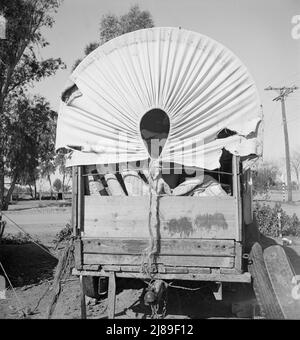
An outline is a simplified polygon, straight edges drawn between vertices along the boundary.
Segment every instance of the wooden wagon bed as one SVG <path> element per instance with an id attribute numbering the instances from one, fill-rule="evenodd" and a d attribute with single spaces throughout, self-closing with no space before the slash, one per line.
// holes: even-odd
<path id="1" fill-rule="evenodd" d="M 151 272 L 155 274 L 155 278 L 229 282 L 251 282 L 249 273 L 243 273 L 242 262 L 242 225 L 240 176 L 237 172 L 239 168 L 238 157 L 233 157 L 233 195 L 225 197 L 187 197 L 165 196 L 158 198 L 159 210 L 156 233 L 157 250 Z M 145 196 L 138 197 L 122 196 L 93 196 L 85 195 L 82 174 L 82 167 L 74 168 L 73 185 L 74 190 L 73 205 L 73 218 L 74 232 L 78 237 L 76 241 L 76 266 L 75 275 L 109 276 L 109 272 L 114 272 L 116 276 L 121 277 L 147 278 L 148 274 L 143 271 L 143 255 L 150 243 L 149 228 L 149 197 Z"/>

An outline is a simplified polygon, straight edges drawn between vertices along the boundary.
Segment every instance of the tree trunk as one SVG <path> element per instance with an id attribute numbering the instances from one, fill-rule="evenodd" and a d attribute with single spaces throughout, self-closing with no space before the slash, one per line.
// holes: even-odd
<path id="1" fill-rule="evenodd" d="M 63 174 L 62 185 L 62 199 L 64 200 L 65 185 L 65 173 Z"/>
<path id="2" fill-rule="evenodd" d="M 39 201 L 43 200 L 42 199 L 42 191 L 41 178 L 38 179 L 39 183 Z M 36 183 L 35 184 L 36 186 Z"/>
<path id="3" fill-rule="evenodd" d="M 33 198 L 33 193 L 32 188 L 30 184 L 28 184 L 29 188 L 29 190 L 31 198 Z"/>
<path id="4" fill-rule="evenodd" d="M 13 178 L 12 182 L 11 183 L 10 187 L 7 194 L 4 198 L 4 202 L 2 208 L 3 210 L 7 210 L 10 202 L 10 198 L 14 190 L 16 183 L 16 178 Z"/>
<path id="5" fill-rule="evenodd" d="M 51 201 L 53 197 L 52 184 L 50 175 L 47 175 L 48 180 L 50 185 L 50 191 Z"/>
<path id="6" fill-rule="evenodd" d="M 4 163 L 2 158 L 0 158 L 0 211 L 3 210 L 4 198 Z"/>
<path id="7" fill-rule="evenodd" d="M 34 180 L 34 198 L 36 201 L 37 197 L 37 193 L 36 180 Z"/>

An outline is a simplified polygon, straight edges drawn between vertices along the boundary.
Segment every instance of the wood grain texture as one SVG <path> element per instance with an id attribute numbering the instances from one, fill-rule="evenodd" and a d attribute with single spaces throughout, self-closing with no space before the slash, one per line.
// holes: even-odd
<path id="1" fill-rule="evenodd" d="M 167 256 L 161 255 L 156 257 L 156 263 L 160 263 L 168 266 L 194 266 L 203 267 L 226 268 L 233 268 L 234 264 L 234 257 L 200 256 Z M 98 264 L 105 265 L 103 264 L 120 265 L 141 265 L 142 267 L 143 260 L 142 256 L 138 255 L 126 255 L 104 254 L 88 254 L 84 253 L 83 257 L 83 261 L 85 265 L 94 264 Z"/>
<path id="2" fill-rule="evenodd" d="M 236 239 L 239 235 L 237 216 L 237 205 L 236 200 L 232 197 L 216 197 L 212 198 L 192 197 L 173 197 L 168 196 L 159 198 L 159 218 L 156 228 L 161 238 L 197 238 L 220 239 Z M 85 196 L 84 237 L 119 238 L 117 237 L 138 238 L 149 238 L 148 222 L 149 210 L 150 206 L 149 201 L 149 197 L 117 197 Z"/>
<path id="3" fill-rule="evenodd" d="M 164 255 L 191 255 L 214 256 L 235 256 L 235 245 L 234 240 L 226 240 L 180 239 L 164 239 L 162 240 L 158 240 L 158 253 Z M 149 239 L 129 239 L 115 238 L 111 239 L 103 238 L 101 239 L 82 239 L 84 253 L 120 254 L 129 255 L 137 255 L 142 254 L 149 245 Z"/>
<path id="4" fill-rule="evenodd" d="M 177 273 L 169 273 L 165 274 L 161 273 L 157 273 L 155 276 L 156 279 L 173 280 L 184 280 L 199 281 L 222 282 L 250 283 L 251 283 L 251 275 L 247 272 L 242 274 L 236 273 L 229 274 L 231 273 L 221 274 L 223 273 L 189 273 L 185 274 Z M 103 270 L 92 272 L 94 271 L 81 271 L 73 270 L 73 275 L 81 275 L 79 274 L 90 276 L 96 276 L 107 277 L 109 276 L 109 272 Z M 147 275 L 140 272 L 132 273 L 134 272 L 115 272 L 116 277 L 130 278 L 134 278 L 147 279 Z"/>
<path id="5" fill-rule="evenodd" d="M 114 319 L 115 315 L 116 294 L 116 282 L 115 273 L 110 271 L 109 276 L 108 293 L 108 297 L 107 301 L 108 305 L 107 307 L 108 313 L 108 318 L 110 319 Z"/>

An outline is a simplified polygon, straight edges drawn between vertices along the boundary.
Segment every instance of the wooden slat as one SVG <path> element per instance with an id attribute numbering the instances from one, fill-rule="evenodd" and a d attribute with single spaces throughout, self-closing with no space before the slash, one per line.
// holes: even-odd
<path id="1" fill-rule="evenodd" d="M 86 319 L 87 316 L 86 311 L 86 302 L 84 289 L 83 282 L 83 277 L 84 276 L 80 275 L 80 288 L 81 304 L 81 319 Z"/>
<path id="2" fill-rule="evenodd" d="M 174 274 L 176 273 L 181 274 L 188 274 L 186 273 L 195 274 L 209 274 L 211 273 L 211 269 L 206 267 L 193 267 L 165 266 L 161 264 L 160 264 L 156 266 L 157 272 L 157 273 Z M 136 266 L 128 265 L 121 265 L 123 266 L 117 265 L 102 265 L 101 268 L 102 270 L 107 271 L 124 272 L 128 272 L 137 273 L 141 271 L 141 269 L 140 265 L 134 265 Z M 231 275 L 233 269 L 227 268 L 225 269 L 227 270 L 231 270 Z M 87 270 L 88 270 L 88 267 L 83 267 Z"/>
<path id="3" fill-rule="evenodd" d="M 243 244 L 240 242 L 236 242 L 235 245 L 235 268 L 236 270 L 241 272 L 242 270 L 242 264 L 243 248 Z"/>
<path id="4" fill-rule="evenodd" d="M 80 239 L 76 239 L 74 242 L 74 256 L 75 268 L 80 269 L 82 268 L 82 241 Z"/>
<path id="5" fill-rule="evenodd" d="M 159 241 L 158 242 L 159 248 L 157 253 L 164 255 L 193 255 L 216 256 L 235 256 L 235 245 L 234 240 L 214 240 L 192 239 L 164 239 Z M 116 238 L 114 239 L 83 239 L 83 252 L 86 253 L 119 254 L 131 255 L 138 254 L 142 254 L 149 245 L 149 239 L 128 239 Z"/>
<path id="6" fill-rule="evenodd" d="M 108 305 L 107 306 L 108 314 L 108 318 L 110 319 L 114 319 L 115 315 L 116 294 L 116 282 L 115 273 L 110 271 L 109 276 L 108 297 L 107 301 Z"/>
<path id="7" fill-rule="evenodd" d="M 167 266 L 197 266 L 201 267 L 232 268 L 234 265 L 234 257 L 220 257 L 198 256 L 158 256 L 156 259 L 156 263 L 161 263 Z M 84 264 L 97 264 L 132 265 L 142 265 L 142 256 L 132 255 L 126 255 L 104 254 L 84 254 Z"/>
<path id="8" fill-rule="evenodd" d="M 200 281 L 223 282 L 228 282 L 251 283 L 251 275 L 247 272 L 241 274 L 230 274 L 212 273 L 204 274 L 206 273 L 194 274 L 177 274 L 179 273 L 173 274 L 167 274 L 159 273 L 155 275 L 155 279 L 172 280 L 187 280 Z M 73 275 L 79 275 L 81 274 L 87 276 L 98 276 L 105 277 L 109 276 L 109 272 L 103 270 L 92 272 L 94 271 L 78 271 L 73 268 Z M 147 275 L 140 272 L 139 273 L 125 272 L 116 272 L 116 277 L 133 278 L 147 279 L 148 277 Z"/>
<path id="9" fill-rule="evenodd" d="M 238 156 L 233 155 L 232 160 L 233 182 L 233 195 L 236 200 L 237 203 L 235 207 L 235 214 L 236 214 L 235 218 L 237 222 L 237 234 L 235 239 L 238 241 L 242 241 L 242 215 L 241 194 L 241 178 L 240 171 L 241 173 L 240 161 L 240 157 Z"/>
<path id="10" fill-rule="evenodd" d="M 182 238 L 235 239 L 238 235 L 238 230 L 236 210 L 236 200 L 232 197 L 216 197 L 212 198 L 192 197 L 168 197 L 159 198 L 159 233 L 162 238 Z M 85 196 L 85 204 L 84 237 L 95 237 L 112 238 L 116 237 L 139 238 L 149 238 L 148 224 L 149 208 L 149 197 L 117 197 Z"/>

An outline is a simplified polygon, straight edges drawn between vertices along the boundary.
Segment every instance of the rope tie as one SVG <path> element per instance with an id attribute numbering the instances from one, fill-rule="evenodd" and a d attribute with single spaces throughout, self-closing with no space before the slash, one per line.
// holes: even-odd
<path id="1" fill-rule="evenodd" d="M 159 233 L 160 220 L 159 219 L 159 204 L 160 192 L 162 188 L 160 185 L 161 173 L 161 166 L 159 160 L 151 160 L 149 167 L 149 209 L 148 220 L 149 242 L 149 246 L 145 250 L 142 255 L 142 259 L 141 272 L 145 273 L 148 276 L 153 280 L 155 275 L 153 266 L 155 265 L 155 255 L 158 251 Z M 153 209 L 155 209 L 155 214 L 153 213 Z M 155 215 L 155 221 L 152 220 Z"/>

